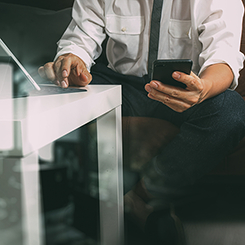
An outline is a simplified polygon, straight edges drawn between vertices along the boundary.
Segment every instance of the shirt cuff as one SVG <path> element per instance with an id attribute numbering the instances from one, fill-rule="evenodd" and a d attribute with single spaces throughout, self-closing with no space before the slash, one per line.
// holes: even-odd
<path id="1" fill-rule="evenodd" d="M 90 72 L 91 66 L 96 63 L 93 60 L 86 51 L 75 44 L 74 44 L 71 42 L 63 44 L 64 43 L 60 42 L 58 44 L 58 50 L 56 55 L 54 59 L 54 61 L 60 56 L 66 54 L 71 53 L 77 56 L 84 61 L 85 65 L 89 72 Z"/>
<path id="2" fill-rule="evenodd" d="M 238 85 L 238 79 L 240 75 L 239 71 L 243 68 L 244 56 L 241 52 L 238 59 L 238 57 L 231 59 L 232 56 L 227 52 L 226 51 L 227 55 L 221 54 L 223 55 L 218 54 L 218 55 L 216 54 L 206 60 L 201 67 L 200 72 L 199 70 L 199 75 L 209 66 L 220 63 L 227 64 L 231 69 L 233 73 L 234 77 L 234 78 L 229 88 L 229 89 L 234 90 L 235 90 Z M 215 58 L 218 57 L 220 58 Z"/>

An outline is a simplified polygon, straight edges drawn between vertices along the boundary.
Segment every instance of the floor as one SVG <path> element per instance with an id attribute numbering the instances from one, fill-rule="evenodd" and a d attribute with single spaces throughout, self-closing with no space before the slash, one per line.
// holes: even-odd
<path id="1" fill-rule="evenodd" d="M 205 178 L 200 184 L 200 191 L 191 202 L 188 202 L 176 208 L 176 213 L 181 220 L 184 228 L 187 245 L 245 245 L 245 213 L 244 209 L 245 203 L 245 192 L 244 190 L 245 182 L 244 178 L 238 176 L 227 178 L 222 176 L 218 178 L 211 175 L 209 178 Z M 128 237 L 128 245 L 140 245 L 145 244 L 141 237 L 143 235 L 136 231 L 137 236 L 133 236 L 131 231 L 131 237 Z M 147 245 L 153 243 L 148 242 Z"/>
<path id="2" fill-rule="evenodd" d="M 245 204 L 244 177 L 235 176 L 235 177 L 226 178 L 221 176 L 218 180 L 214 178 L 210 178 L 204 185 L 207 194 L 206 198 L 197 201 L 187 207 L 183 207 L 179 212 L 183 222 L 187 241 L 187 245 L 241 245 L 245 244 L 245 213 L 244 208 Z"/>
<path id="3" fill-rule="evenodd" d="M 187 245 L 245 245 L 245 193 L 244 189 L 245 183 L 245 178 L 237 176 L 228 178 L 224 176 L 210 176 L 199 182 L 198 191 L 192 201 L 188 201 L 176 208 L 176 213 L 183 223 Z M 59 180 L 59 185 L 61 185 L 62 193 L 58 193 L 56 189 L 45 199 L 49 201 L 46 207 L 49 209 L 44 212 L 45 235 L 46 245 L 100 245 L 96 236 L 98 228 L 98 216 L 96 211 L 98 200 L 87 195 L 81 195 L 79 191 L 70 201 L 64 197 L 65 191 L 61 176 L 65 173 L 65 169 L 59 168 L 49 178 Z M 155 245 L 151 242 L 145 243 L 142 233 L 128 222 L 126 222 L 125 231 L 125 245 Z M 10 230 L 8 226 L 2 226 L 0 221 L 1 245 L 20 244 L 15 239 L 14 234 L 21 234 L 21 226 L 16 222 L 14 227 Z M 0 199 L 0 220 L 4 218 L 4 202 Z M 51 180 L 49 180 L 47 190 L 51 191 L 51 186 L 55 187 L 55 183 L 51 184 Z M 64 203 L 64 205 L 54 209 L 55 200 L 59 204 Z M 12 211 L 12 219 L 16 216 Z M 74 199 L 77 195 L 78 199 Z"/>

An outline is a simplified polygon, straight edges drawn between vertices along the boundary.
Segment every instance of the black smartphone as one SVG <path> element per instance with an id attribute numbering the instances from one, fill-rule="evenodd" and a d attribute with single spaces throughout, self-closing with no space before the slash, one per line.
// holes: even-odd
<path id="1" fill-rule="evenodd" d="M 173 72 L 177 71 L 189 74 L 191 73 L 192 65 L 192 60 L 188 59 L 162 59 L 160 60 L 155 60 L 152 65 L 153 66 L 151 80 L 157 80 L 165 84 L 167 84 L 173 86 L 184 88 L 186 88 L 186 85 L 173 79 L 172 76 Z"/>

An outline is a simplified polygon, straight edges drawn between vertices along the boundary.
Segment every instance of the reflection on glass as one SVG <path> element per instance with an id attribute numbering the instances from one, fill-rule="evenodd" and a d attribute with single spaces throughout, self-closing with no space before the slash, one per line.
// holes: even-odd
<path id="1" fill-rule="evenodd" d="M 0 38 L 0 62 L 10 65 L 10 63 L 13 67 L 13 87 L 15 94 L 15 96 L 24 96 L 20 93 L 23 91 L 21 91 L 23 88 L 25 93 L 26 92 L 30 89 L 30 83 L 36 90 L 40 90 L 39 86 L 30 75 L 7 46 Z M 21 85 L 21 89 L 19 90 L 18 89 Z"/>
<path id="2" fill-rule="evenodd" d="M 13 161 L 3 162 L 0 158 L 0 230 L 1 244 L 6 245 L 11 244 L 22 245 L 23 238 L 21 216 L 22 218 L 21 203 L 21 194 L 20 173 L 18 163 Z"/>
<path id="3" fill-rule="evenodd" d="M 38 85 L 32 77 L 26 70 L 9 49 L 4 42 L 0 38 L 0 64 L 2 64 L 2 68 L 0 68 L 0 73 L 3 78 L 1 84 L 8 87 L 8 88 L 7 91 L 12 91 L 11 97 L 17 98 L 31 96 L 48 95 L 53 94 L 74 93 L 78 93 L 86 91 L 85 89 L 71 87 L 64 89 L 60 87 L 52 85 L 48 82 L 49 84 L 43 81 L 46 84 Z M 8 98 L 9 94 L 8 92 L 6 96 L 6 89 L 1 89 L 0 85 L 0 99 Z M 11 73 L 12 75 L 11 79 L 5 79 L 7 74 Z"/>
<path id="4" fill-rule="evenodd" d="M 10 96 L 16 97 L 20 97 L 27 96 L 27 92 L 31 89 L 35 88 L 36 90 L 40 90 L 40 87 L 38 85 L 29 74 L 17 59 L 14 55 L 8 48 L 4 42 L 0 39 L 0 72 L 1 76 L 0 85 L 0 99 L 7 98 Z"/>

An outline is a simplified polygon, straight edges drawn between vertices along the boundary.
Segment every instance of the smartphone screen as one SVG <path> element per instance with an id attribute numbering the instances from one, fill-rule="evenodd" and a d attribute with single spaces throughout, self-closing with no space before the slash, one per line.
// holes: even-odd
<path id="1" fill-rule="evenodd" d="M 151 80 L 156 80 L 169 85 L 184 88 L 186 88 L 186 85 L 172 78 L 172 76 L 173 72 L 177 71 L 182 72 L 188 74 L 190 74 L 192 66 L 192 61 L 189 59 L 173 59 L 167 60 L 161 59 L 163 60 L 157 60 L 153 62 L 153 66 Z"/>

